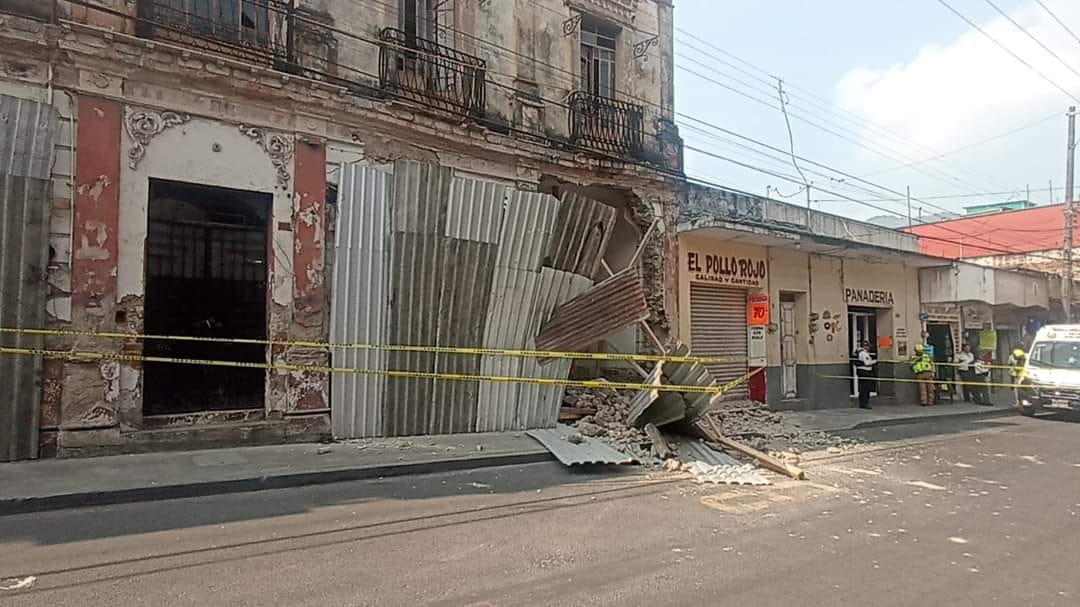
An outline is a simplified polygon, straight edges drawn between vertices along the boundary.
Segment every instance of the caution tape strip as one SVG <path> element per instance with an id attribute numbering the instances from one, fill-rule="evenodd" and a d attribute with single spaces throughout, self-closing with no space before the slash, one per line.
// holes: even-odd
<path id="1" fill-rule="evenodd" d="M 926 380 L 899 378 L 860 377 L 857 379 L 884 382 L 909 383 L 923 383 L 944 384 L 995 387 L 1020 388 L 1027 388 L 1032 389 L 1045 387 L 1040 385 L 1008 383 L 989 382 L 950 380 L 935 379 L 931 380 Z M 830 375 L 820 374 L 819 377 L 827 379 L 841 379 L 848 380 L 855 379 L 857 376 Z"/>
<path id="2" fill-rule="evenodd" d="M 494 348 L 477 348 L 434 346 L 366 344 L 362 343 L 341 343 L 295 340 L 279 340 L 167 335 L 27 328 L 0 327 L 0 334 L 13 334 L 43 336 L 84 337 L 125 340 L 150 340 L 219 343 L 271 346 L 292 346 L 335 349 L 475 355 L 553 359 L 686 363 L 715 364 L 747 362 L 747 357 L 713 357 L 576 352 L 540 351 Z"/>
<path id="3" fill-rule="evenodd" d="M 988 369 L 993 369 L 997 368 L 1004 369 L 1012 369 L 1013 365 L 999 364 L 987 364 L 983 363 L 982 366 Z M 957 367 L 962 366 L 962 363 L 933 361 L 934 366 L 951 367 Z M 896 364 L 910 364 L 914 361 L 910 360 L 880 360 L 877 362 L 882 362 Z M 974 363 L 968 363 L 969 367 L 974 366 Z M 854 359 L 851 363 L 855 364 Z"/>
<path id="4" fill-rule="evenodd" d="M 307 372 L 327 374 L 344 373 L 397 378 L 503 383 L 513 383 L 580 388 L 606 388 L 620 390 L 634 390 L 651 389 L 665 392 L 698 393 L 721 395 L 733 389 L 745 379 L 741 378 L 723 386 L 657 385 L 599 380 L 582 380 L 473 375 L 445 373 L 363 369 L 313 365 L 300 365 L 284 363 L 267 363 L 181 358 L 101 352 L 73 351 L 22 348 L 0 347 L 0 354 L 32 356 L 90 361 L 108 361 L 175 364 L 257 369 L 296 372 Z"/>

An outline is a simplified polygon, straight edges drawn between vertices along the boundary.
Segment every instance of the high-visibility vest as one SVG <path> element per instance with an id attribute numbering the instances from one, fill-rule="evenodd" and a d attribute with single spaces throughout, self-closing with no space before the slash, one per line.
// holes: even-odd
<path id="1" fill-rule="evenodd" d="M 933 365 L 929 355 L 923 354 L 915 358 L 912 363 L 912 369 L 915 374 L 925 373 L 932 371 Z"/>

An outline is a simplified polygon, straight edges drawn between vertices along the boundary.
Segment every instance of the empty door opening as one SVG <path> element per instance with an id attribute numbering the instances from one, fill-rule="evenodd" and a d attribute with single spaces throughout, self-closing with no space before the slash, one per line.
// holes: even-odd
<path id="1" fill-rule="evenodd" d="M 267 235 L 272 196 L 268 194 L 151 179 L 149 196 L 144 323 L 146 334 L 237 339 L 265 340 L 267 336 Z M 265 369 L 166 363 L 145 363 L 143 380 L 144 414 L 149 415 L 173 414 L 216 410 L 259 409 L 264 406 Z M 258 344 L 146 339 L 143 348 L 145 356 L 266 363 L 266 346 Z"/>
<path id="2" fill-rule="evenodd" d="M 850 368 L 852 380 L 851 384 L 852 396 L 858 396 L 858 378 L 854 367 L 858 350 L 863 342 L 869 343 L 871 352 L 876 360 L 877 356 L 877 310 L 873 308 L 864 308 L 849 306 L 848 311 L 849 342 L 848 349 L 851 360 Z M 872 375 L 876 377 L 878 370 L 876 364 Z M 877 391 L 872 391 L 870 395 L 877 395 Z"/>

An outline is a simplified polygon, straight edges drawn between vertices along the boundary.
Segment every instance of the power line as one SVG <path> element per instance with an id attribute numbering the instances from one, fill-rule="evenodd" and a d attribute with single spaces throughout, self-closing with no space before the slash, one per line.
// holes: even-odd
<path id="1" fill-rule="evenodd" d="M 979 26 L 946 2 L 946 0 L 938 0 L 938 2 L 977 31 L 990 40 L 996 45 L 1033 72 L 1067 96 L 1080 103 L 1080 99 L 1058 84 L 1018 55 Z"/>
<path id="2" fill-rule="evenodd" d="M 1006 19 L 1049 54 L 1073 73 L 1080 78 L 1080 71 L 1078 71 L 1065 61 L 1056 53 L 1035 36 L 1022 26 L 1007 13 L 999 7 L 991 0 L 984 0 L 993 8 Z"/>
<path id="3" fill-rule="evenodd" d="M 785 80 L 789 89 L 801 91 L 810 104 L 842 119 L 860 128 L 881 134 L 921 154 L 931 156 L 923 160 L 910 163 L 912 165 L 921 164 L 937 158 L 951 155 L 951 153 L 942 154 L 919 145 L 893 130 L 848 110 L 834 106 L 832 102 L 796 84 Z M 781 78 L 681 28 L 676 28 L 676 31 L 733 60 L 747 66 L 773 80 L 777 80 Z M 771 86 L 772 83 L 683 40 L 679 40 L 680 44 L 695 50 L 700 53 L 747 76 Z M 953 166 L 981 180 L 984 176 L 978 175 L 970 168 L 955 161 L 949 161 Z M 819 117 L 808 109 L 793 103 L 790 106 L 803 109 L 813 116 Z"/>
<path id="4" fill-rule="evenodd" d="M 1075 33 L 1050 9 L 1040 0 L 1035 0 L 1036 3 L 1047 13 L 1071 36 L 1080 44 L 1080 37 Z"/>

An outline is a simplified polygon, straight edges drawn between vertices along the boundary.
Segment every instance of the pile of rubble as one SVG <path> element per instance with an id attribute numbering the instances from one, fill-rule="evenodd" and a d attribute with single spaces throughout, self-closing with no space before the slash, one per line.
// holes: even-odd
<path id="1" fill-rule="evenodd" d="M 632 427 L 627 423 L 630 407 L 631 392 L 621 392 L 613 389 L 604 388 L 600 389 L 568 389 L 565 394 L 559 416 L 560 422 L 573 425 L 581 435 L 597 439 L 624 453 L 644 462 L 650 460 L 648 445 L 649 440 L 643 431 Z"/>
<path id="2" fill-rule="evenodd" d="M 783 414 L 770 410 L 762 403 L 749 400 L 726 401 L 709 413 L 724 435 L 761 451 L 799 454 L 811 451 L 831 449 L 846 449 L 854 445 L 852 441 L 824 432 L 806 431 L 786 420 Z"/>

